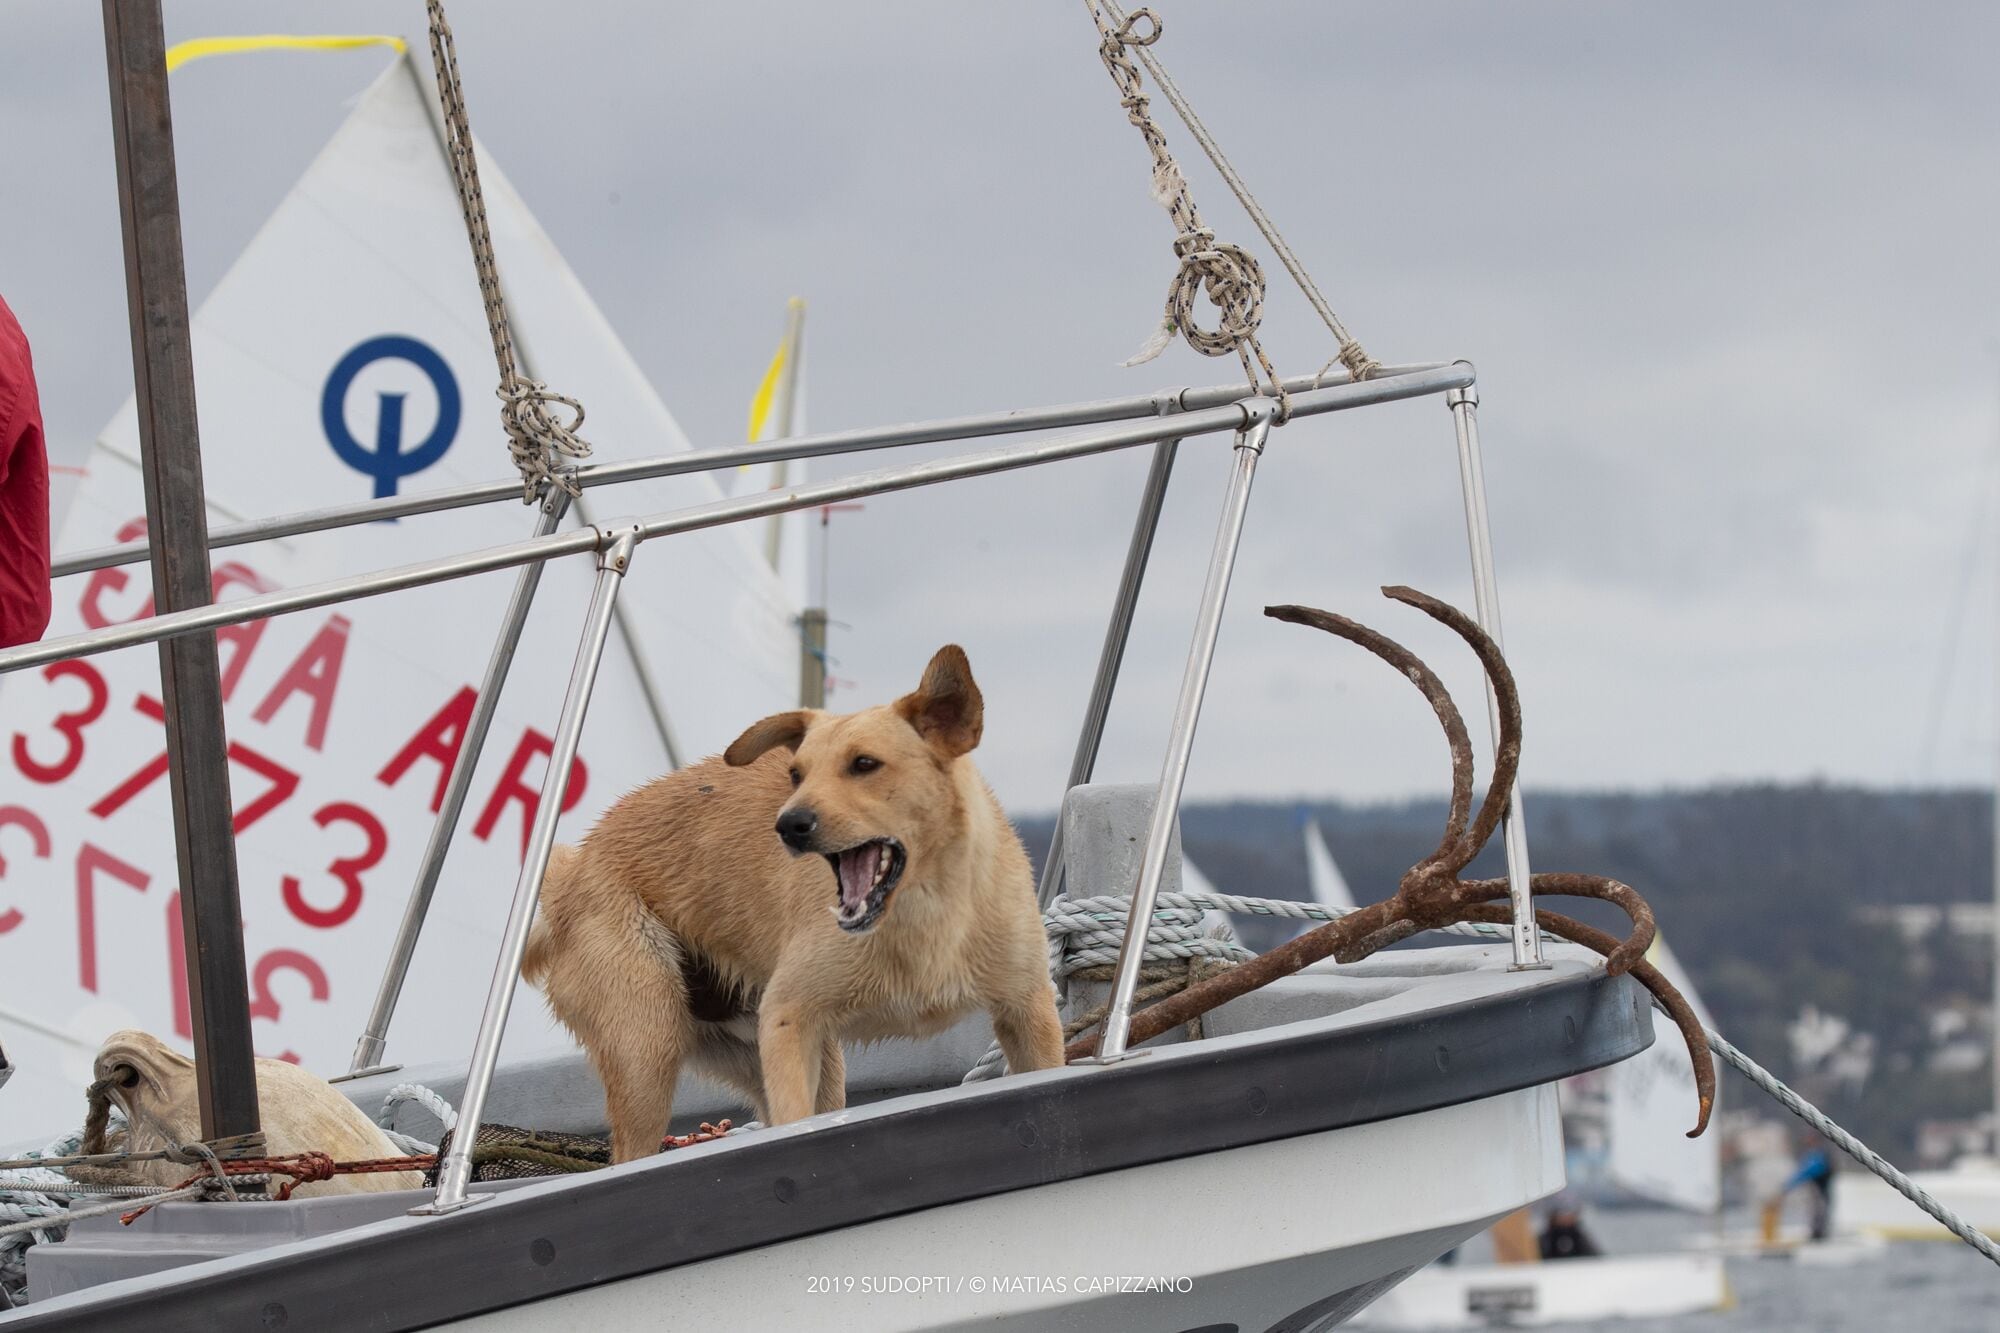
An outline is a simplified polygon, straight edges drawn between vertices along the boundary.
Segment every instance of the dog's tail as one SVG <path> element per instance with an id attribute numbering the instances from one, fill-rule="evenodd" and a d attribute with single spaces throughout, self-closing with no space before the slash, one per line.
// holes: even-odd
<path id="1" fill-rule="evenodd" d="M 530 983 L 539 985 L 546 975 L 553 943 L 550 904 L 551 897 L 558 897 L 574 868 L 578 853 L 576 848 L 557 844 L 552 850 L 548 867 L 541 888 L 543 907 L 536 917 L 523 958 L 521 976 Z"/>

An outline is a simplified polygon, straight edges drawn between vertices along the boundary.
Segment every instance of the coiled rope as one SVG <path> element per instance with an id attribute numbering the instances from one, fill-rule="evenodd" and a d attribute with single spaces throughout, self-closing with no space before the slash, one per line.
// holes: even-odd
<path id="1" fill-rule="evenodd" d="M 510 455 L 522 478 L 524 502 L 533 503 L 546 485 L 556 485 L 573 496 L 581 493 L 564 462 L 588 457 L 592 447 L 577 433 L 586 415 L 580 402 L 520 373 L 496 261 L 452 34 L 440 0 L 428 0 L 429 33 L 443 122 L 446 152 L 453 172 L 483 302 L 498 373 L 497 391 Z M 555 419 L 551 406 L 567 407 L 573 415 L 566 424 Z"/>
<path id="2" fill-rule="evenodd" d="M 1250 898 L 1220 893 L 1159 893 L 1142 954 L 1141 988 L 1135 993 L 1135 1006 L 1167 997 L 1218 969 L 1247 961 L 1256 956 L 1229 932 L 1216 930 L 1205 918 L 1209 911 L 1317 921 L 1336 920 L 1352 909 L 1330 909 L 1319 904 L 1287 899 Z M 1051 977 L 1065 990 L 1072 980 L 1107 980 L 1121 950 L 1130 909 L 1129 895 L 1108 895 L 1074 899 L 1058 896 L 1044 914 Z M 963 1084 L 999 1077 L 1005 1070 L 1003 1055 L 996 1040 L 961 1080 Z M 1510 938 L 1506 928 L 1483 923 L 1462 923 L 1445 928 L 1444 933 L 1498 940 Z M 1101 1022 L 1109 1005 L 1097 1008 L 1065 1024 L 1066 1040 Z"/>

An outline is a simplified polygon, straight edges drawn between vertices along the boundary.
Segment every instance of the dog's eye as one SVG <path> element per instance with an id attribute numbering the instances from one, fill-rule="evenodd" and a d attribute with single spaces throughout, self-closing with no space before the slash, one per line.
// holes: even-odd
<path id="1" fill-rule="evenodd" d="M 791 785 L 795 788 L 801 784 L 802 780 L 802 774 L 798 768 L 795 766 L 789 770 L 789 777 Z"/>
<path id="2" fill-rule="evenodd" d="M 881 767 L 881 761 L 874 757 L 863 754 L 855 756 L 850 765 L 850 772 L 856 774 L 863 774 L 871 772 Z"/>

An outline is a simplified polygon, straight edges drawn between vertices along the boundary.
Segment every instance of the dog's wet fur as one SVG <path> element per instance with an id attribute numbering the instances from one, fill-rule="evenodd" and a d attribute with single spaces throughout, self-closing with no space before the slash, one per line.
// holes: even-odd
<path id="1" fill-rule="evenodd" d="M 983 733 L 983 702 L 962 649 L 947 645 L 932 658 L 917 689 L 892 703 L 841 716 L 801 709 L 755 722 L 721 755 L 653 781 L 619 800 L 578 846 L 555 849 L 523 970 L 585 1049 L 604 1085 L 615 1162 L 654 1153 L 667 1127 L 677 1079 L 687 1062 L 741 1091 L 764 1122 L 777 1125 L 845 1106 L 843 1043 L 934 1035 L 978 1008 L 987 1012 L 1013 1071 L 1059 1066 L 1064 1047 L 1029 860 L 1014 830 L 969 757 Z"/>

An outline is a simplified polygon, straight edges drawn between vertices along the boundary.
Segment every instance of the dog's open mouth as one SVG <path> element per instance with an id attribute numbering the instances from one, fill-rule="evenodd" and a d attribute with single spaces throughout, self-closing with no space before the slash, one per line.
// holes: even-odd
<path id="1" fill-rule="evenodd" d="M 906 862 L 905 852 L 897 839 L 885 837 L 871 840 L 825 857 L 835 870 L 837 881 L 836 921 L 842 930 L 859 934 L 871 929 L 885 913 L 890 899 L 898 884 Z"/>

